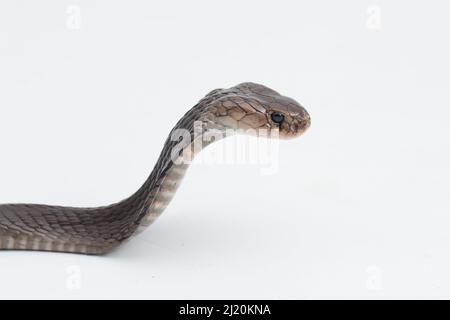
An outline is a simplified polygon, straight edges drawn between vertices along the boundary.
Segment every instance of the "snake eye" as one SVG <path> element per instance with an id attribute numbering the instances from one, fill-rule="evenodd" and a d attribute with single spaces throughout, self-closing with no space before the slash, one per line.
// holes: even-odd
<path id="1" fill-rule="evenodd" d="M 275 112 L 273 113 L 272 113 L 271 117 L 272 121 L 278 124 L 280 124 L 284 121 L 284 117 L 285 118 L 283 114 L 279 112 Z"/>

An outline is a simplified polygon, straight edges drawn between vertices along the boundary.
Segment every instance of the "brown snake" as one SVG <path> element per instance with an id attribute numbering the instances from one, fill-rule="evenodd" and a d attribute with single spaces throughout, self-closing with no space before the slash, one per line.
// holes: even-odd
<path id="1" fill-rule="evenodd" d="M 292 138 L 301 135 L 310 125 L 310 116 L 302 106 L 292 99 L 281 95 L 265 86 L 253 83 L 243 83 L 229 89 L 216 89 L 211 92 L 181 118 L 172 131 L 151 174 L 141 188 L 130 197 L 116 204 L 94 208 L 82 208 L 27 204 L 8 204 L 0 205 L 0 249 L 11 250 L 30 250 L 64 252 L 90 254 L 104 254 L 109 252 L 134 234 L 151 224 L 165 209 L 173 197 L 189 165 L 186 156 L 192 157 L 213 140 L 204 139 L 204 134 L 198 134 L 198 123 L 204 132 L 224 132 L 230 130 L 237 130 L 258 135 L 262 128 L 267 132 L 279 132 L 279 138 Z"/>

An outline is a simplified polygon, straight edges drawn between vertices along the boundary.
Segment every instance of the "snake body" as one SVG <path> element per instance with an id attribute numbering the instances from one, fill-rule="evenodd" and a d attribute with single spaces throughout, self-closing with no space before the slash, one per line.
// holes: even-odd
<path id="1" fill-rule="evenodd" d="M 294 100 L 284 96 L 262 85 L 251 83 L 243 83 L 228 89 L 217 89 L 210 92 L 182 117 L 167 138 L 160 156 L 152 172 L 141 188 L 127 199 L 112 205 L 94 208 L 84 208 L 53 206 L 32 204 L 0 204 L 0 249 L 9 250 L 29 250 L 63 252 L 89 254 L 106 254 L 138 232 L 144 229 L 159 217 L 173 197 L 189 165 L 189 161 L 185 161 L 187 156 L 194 156 L 214 140 L 205 140 L 203 134 L 198 133 L 198 127 L 204 132 L 217 132 L 222 133 L 228 130 L 250 131 L 255 132 L 259 129 L 264 129 L 270 132 L 276 130 L 281 138 L 291 138 L 301 135 L 310 125 L 310 116 L 302 106 Z"/>

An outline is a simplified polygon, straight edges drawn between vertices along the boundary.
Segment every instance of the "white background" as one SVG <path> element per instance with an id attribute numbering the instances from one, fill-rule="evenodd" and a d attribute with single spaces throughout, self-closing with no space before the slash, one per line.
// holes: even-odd
<path id="1" fill-rule="evenodd" d="M 450 298 L 450 226 L 449 193 L 450 49 L 448 38 L 450 5 L 444 1 L 142 1 L 1 1 L 0 12 L 0 203 L 40 203 L 79 206 L 97 206 L 115 202 L 133 193 L 149 175 L 167 135 L 179 117 L 210 90 L 247 81 L 259 82 L 301 102 L 313 117 L 310 131 L 299 139 L 280 143 L 280 169 L 275 175 L 263 176 L 258 165 L 193 165 L 171 206 L 155 224 L 112 254 L 104 257 L 32 252 L 0 252 L 0 298 L 270 298 Z"/>

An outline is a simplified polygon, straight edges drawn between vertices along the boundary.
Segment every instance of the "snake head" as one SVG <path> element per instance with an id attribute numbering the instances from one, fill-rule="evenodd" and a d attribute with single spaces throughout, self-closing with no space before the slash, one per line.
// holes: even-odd
<path id="1" fill-rule="evenodd" d="M 206 96 L 209 106 L 208 110 L 210 111 L 215 122 L 225 128 L 235 130 L 256 131 L 257 136 L 259 129 L 272 131 L 277 130 L 281 139 L 289 139 L 302 135 L 309 127 L 311 123 L 311 119 L 306 109 L 293 99 L 281 95 L 277 92 L 265 86 L 259 84 L 246 82 L 228 89 L 216 89 Z"/>

